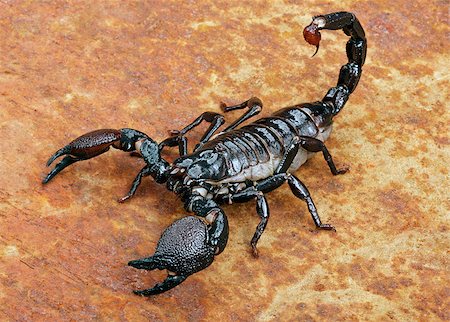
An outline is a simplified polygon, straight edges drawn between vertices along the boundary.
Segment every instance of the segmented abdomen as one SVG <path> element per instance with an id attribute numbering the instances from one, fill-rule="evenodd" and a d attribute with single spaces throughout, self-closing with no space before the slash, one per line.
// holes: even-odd
<path id="1" fill-rule="evenodd" d="M 226 155 L 227 177 L 219 182 L 221 183 L 232 182 L 241 182 L 247 180 L 256 181 L 267 177 L 273 174 L 281 160 L 285 152 L 291 145 L 295 136 L 305 135 L 315 137 L 318 131 L 316 126 L 310 117 L 297 106 L 286 108 L 269 117 L 260 119 L 255 122 L 243 127 L 221 135 L 206 143 L 200 150 L 205 150 L 213 148 L 216 151 Z"/>

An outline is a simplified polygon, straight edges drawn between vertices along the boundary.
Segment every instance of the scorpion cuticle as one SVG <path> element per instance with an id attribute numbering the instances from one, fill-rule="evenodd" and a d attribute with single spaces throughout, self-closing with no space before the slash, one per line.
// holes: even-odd
<path id="1" fill-rule="evenodd" d="M 258 97 L 253 97 L 239 104 L 228 106 L 221 101 L 220 105 L 221 111 L 245 110 L 244 114 L 222 130 L 218 130 L 224 124 L 224 115 L 214 112 L 204 112 L 181 130 L 170 130 L 168 138 L 158 143 L 143 132 L 131 128 L 115 129 L 101 129 L 84 134 L 57 151 L 47 161 L 49 167 L 57 158 L 63 157 L 43 179 L 45 185 L 69 165 L 101 155 L 112 147 L 139 156 L 145 164 L 133 180 L 130 190 L 119 202 L 123 202 L 134 196 L 143 178 L 150 176 L 158 183 L 166 184 L 167 189 L 175 193 L 184 204 L 184 208 L 195 215 L 183 217 L 167 227 L 160 237 L 154 255 L 129 262 L 130 266 L 139 269 L 152 270 L 157 269 L 170 271 L 166 279 L 149 289 L 133 292 L 144 297 L 162 293 L 180 284 L 189 276 L 211 265 L 215 257 L 221 253 L 227 245 L 229 233 L 228 218 L 220 205 L 251 201 L 256 200 L 256 211 L 260 219 L 250 243 L 253 256 L 259 256 L 257 244 L 267 225 L 270 214 L 265 194 L 287 183 L 293 195 L 305 203 L 317 230 L 336 230 L 333 226 L 322 222 L 310 193 L 304 183 L 293 174 L 307 160 L 311 153 L 321 152 L 332 174 L 337 175 L 345 173 L 349 168 L 337 168 L 324 142 L 330 134 L 333 119 L 342 109 L 359 82 L 366 56 L 367 43 L 363 29 L 355 15 L 349 12 L 337 12 L 316 16 L 303 31 L 304 39 L 317 48 L 313 56 L 317 54 L 321 38 L 320 30 L 342 30 L 349 38 L 346 48 L 348 62 L 341 67 L 337 84 L 329 89 L 320 101 L 298 104 L 278 110 L 270 116 L 258 119 L 246 125 L 241 124 L 261 113 L 263 102 Z M 204 122 L 209 123 L 209 127 L 193 150 L 189 152 L 186 134 Z M 164 148 L 177 147 L 180 156 L 171 163 L 163 157 Z"/>

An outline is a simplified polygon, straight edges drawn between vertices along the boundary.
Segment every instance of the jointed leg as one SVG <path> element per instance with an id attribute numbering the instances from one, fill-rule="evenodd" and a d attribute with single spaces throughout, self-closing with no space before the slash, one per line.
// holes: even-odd
<path id="1" fill-rule="evenodd" d="M 312 217 L 317 228 L 327 230 L 335 230 L 334 226 L 327 224 L 322 224 L 316 208 L 308 190 L 304 184 L 296 177 L 291 174 L 288 177 L 288 183 L 292 192 L 293 192 L 295 196 L 303 200 L 307 203 L 308 209 Z"/>
<path id="2" fill-rule="evenodd" d="M 173 147 L 178 146 L 179 148 L 179 156 L 183 156 L 187 154 L 187 138 L 184 136 L 180 136 L 176 135 L 178 136 L 172 136 L 162 141 L 159 145 L 159 150 L 162 151 L 164 147 Z"/>
<path id="3" fill-rule="evenodd" d="M 291 145 L 286 151 L 276 170 L 275 169 L 275 174 L 284 173 L 286 173 L 289 168 L 291 165 L 298 151 L 300 143 L 299 137 L 295 137 Z"/>
<path id="4" fill-rule="evenodd" d="M 300 146 L 306 150 L 310 152 L 322 152 L 325 159 L 333 175 L 343 174 L 347 172 L 348 171 L 348 167 L 337 169 L 334 163 L 331 155 L 323 142 L 315 138 L 303 136 L 301 137 L 300 138 Z"/>
<path id="5" fill-rule="evenodd" d="M 237 193 L 227 196 L 223 196 L 219 202 L 238 202 L 236 203 L 246 202 L 253 199 L 256 199 L 256 211 L 260 218 L 260 221 L 251 240 L 250 244 L 252 248 L 253 257 L 258 257 L 257 244 L 267 225 L 269 219 L 270 213 L 267 201 L 264 195 L 265 192 L 268 192 L 278 187 L 284 183 L 287 178 L 287 174 L 278 174 L 258 182 L 255 186 L 251 186 Z"/>
<path id="6" fill-rule="evenodd" d="M 178 146 L 179 148 L 180 156 L 184 156 L 188 153 L 187 148 L 187 138 L 184 136 L 203 121 L 211 123 L 209 127 L 201 138 L 199 143 L 195 146 L 194 151 L 198 150 L 201 147 L 213 136 L 224 122 L 224 117 L 220 114 L 212 112 L 204 112 L 195 120 L 180 131 L 176 130 L 170 132 L 174 135 L 166 139 L 160 143 L 160 147 L 161 151 L 165 146 L 171 147 Z M 260 113 L 263 105 L 260 99 L 254 97 L 237 105 L 230 106 L 222 105 L 221 106 L 224 112 L 227 112 L 240 109 L 248 108 L 249 110 L 236 120 L 224 130 L 221 132 L 223 133 L 227 132 L 235 128 L 250 118 Z"/>
<path id="7" fill-rule="evenodd" d="M 253 199 L 257 199 L 257 212 L 261 219 L 261 220 L 257 227 L 251 242 L 253 254 L 256 258 L 258 256 L 257 243 L 265 229 L 269 218 L 269 208 L 266 200 L 264 194 L 277 188 L 287 181 L 291 189 L 295 196 L 306 202 L 309 211 L 317 228 L 327 230 L 335 230 L 335 228 L 328 224 L 322 224 L 313 201 L 305 185 L 297 178 L 294 175 L 285 173 L 279 173 L 258 182 L 256 184 L 229 196 L 224 196 L 218 201 L 225 203 L 228 201 L 240 203 L 249 201 Z"/>
<path id="8" fill-rule="evenodd" d="M 133 196 L 134 196 L 135 193 L 138 187 L 141 183 L 142 178 L 145 176 L 151 175 L 150 174 L 150 170 L 148 166 L 144 166 L 146 167 L 142 168 L 135 178 L 132 183 L 132 185 L 128 193 L 123 197 L 118 200 L 121 203 L 125 202 L 127 200 Z"/>
<path id="9" fill-rule="evenodd" d="M 224 130 L 221 132 L 225 133 L 234 129 L 245 121 L 254 116 L 260 113 L 263 107 L 262 101 L 256 97 L 252 97 L 252 98 L 242 103 L 232 106 L 221 105 L 225 113 L 227 112 L 239 109 L 248 108 L 249 110 L 231 124 Z"/>
<path id="10" fill-rule="evenodd" d="M 261 218 L 260 222 L 257 226 L 256 230 L 251 240 L 252 252 L 254 257 L 258 257 L 258 251 L 256 246 L 258 241 L 259 240 L 267 225 L 270 213 L 266 198 L 264 196 L 261 192 L 257 196 L 257 206 L 256 204 L 257 213 L 260 217 Z"/>
<path id="11" fill-rule="evenodd" d="M 174 135 L 166 139 L 160 143 L 160 151 L 166 146 L 172 147 L 177 145 L 179 146 L 180 156 L 183 156 L 187 154 L 187 138 L 185 137 L 186 133 L 187 133 L 197 126 L 203 121 L 210 123 L 209 127 L 200 140 L 199 144 L 203 144 L 210 139 L 210 138 L 224 122 L 224 118 L 223 115 L 213 112 L 204 112 L 191 123 L 181 130 L 179 131 L 175 130 L 170 132 Z"/>
<path id="12" fill-rule="evenodd" d="M 333 175 L 343 174 L 348 171 L 348 167 L 337 169 L 334 163 L 331 155 L 327 149 L 324 143 L 318 139 L 304 136 L 299 137 L 294 139 L 293 143 L 291 145 L 287 150 L 280 163 L 275 173 L 286 173 L 293 161 L 298 151 L 299 147 L 304 149 L 309 152 L 322 152 L 325 159 Z"/>
<path id="13" fill-rule="evenodd" d="M 335 228 L 328 224 L 322 224 L 316 208 L 313 201 L 307 188 L 297 177 L 292 174 L 281 173 L 270 177 L 259 182 L 257 184 L 254 188 L 252 187 L 248 188 L 240 193 L 245 194 L 247 189 L 253 189 L 266 193 L 275 189 L 282 185 L 287 180 L 291 190 L 295 196 L 306 202 L 309 211 L 317 228 L 328 230 L 335 230 Z M 239 198 L 237 202 L 247 201 L 243 198 Z"/>

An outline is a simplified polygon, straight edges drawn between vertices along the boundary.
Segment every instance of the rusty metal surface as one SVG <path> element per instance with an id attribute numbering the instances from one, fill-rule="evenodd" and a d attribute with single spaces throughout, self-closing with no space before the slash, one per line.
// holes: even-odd
<path id="1" fill-rule="evenodd" d="M 73 320 L 164 321 L 231 320 L 395 320 L 449 320 L 449 171 L 448 1 L 345 1 L 337 6 L 328 1 L 197 2 L 71 2 L 0 1 L 0 183 L 0 320 Z M 283 106 L 320 99 L 335 82 L 341 65 L 345 62 L 345 34 L 325 31 L 319 54 L 310 60 L 314 49 L 303 42 L 302 31 L 312 15 L 341 10 L 354 11 L 365 28 L 369 43 L 368 57 L 359 86 L 335 122 L 334 132 L 327 144 L 338 164 L 352 167 L 346 175 L 333 177 L 319 154 L 296 173 L 308 185 L 323 220 L 337 226 L 337 233 L 315 231 L 305 205 L 284 187 L 268 195 L 272 218 L 259 244 L 260 259 L 252 258 L 248 244 L 258 220 L 253 203 L 225 207 L 230 223 L 229 245 L 209 268 L 193 276 L 176 289 L 148 300 L 132 295 L 131 289 L 150 287 L 166 275 L 162 272 L 141 272 L 126 266 L 127 261 L 151 254 L 163 229 L 185 213 L 180 202 L 162 187 L 146 179 L 136 197 L 123 205 L 117 203 L 142 165 L 141 161 L 116 151 L 66 169 L 45 187 L 40 183 L 47 170 L 44 166 L 49 155 L 76 137 L 93 129 L 131 127 L 145 131 L 157 140 L 164 138 L 168 129 L 179 129 L 204 110 L 219 111 L 219 102 L 236 103 L 255 95 L 263 99 L 265 116 Z M 230 121 L 239 113 L 228 115 Z"/>

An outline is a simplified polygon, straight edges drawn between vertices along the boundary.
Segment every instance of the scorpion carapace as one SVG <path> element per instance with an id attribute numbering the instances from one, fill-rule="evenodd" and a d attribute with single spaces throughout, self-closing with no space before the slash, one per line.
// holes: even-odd
<path id="1" fill-rule="evenodd" d="M 261 219 L 250 242 L 253 253 L 257 257 L 257 243 L 267 224 L 269 217 L 269 209 L 265 194 L 287 182 L 294 195 L 305 202 L 317 228 L 334 231 L 334 226 L 322 223 L 308 189 L 293 173 L 315 152 L 322 152 L 333 175 L 345 173 L 347 169 L 337 169 L 324 143 L 331 131 L 332 119 L 343 107 L 359 82 L 366 55 L 366 39 L 363 29 L 354 14 L 347 12 L 338 12 L 314 17 L 312 22 L 303 32 L 306 40 L 318 49 L 320 40 L 320 30 L 327 29 L 334 30 L 341 29 L 350 37 L 346 47 L 348 62 L 341 68 L 337 85 L 331 88 L 321 101 L 296 105 L 279 110 L 269 117 L 262 118 L 240 128 L 243 122 L 259 113 L 263 106 L 262 101 L 254 97 L 240 104 L 232 106 L 222 105 L 224 112 L 239 109 L 247 109 L 243 115 L 220 132 L 216 133 L 225 121 L 223 115 L 213 112 L 205 112 L 186 127 L 178 131 L 172 131 L 172 135 L 158 144 L 143 132 L 127 128 L 119 130 L 105 129 L 88 133 L 76 139 L 55 153 L 48 161 L 48 166 L 58 157 L 66 155 L 45 178 L 42 183 L 50 181 L 53 177 L 70 164 L 100 155 L 112 147 L 139 155 L 145 161 L 145 165 L 135 178 L 127 195 L 118 201 L 123 202 L 134 195 L 144 176 L 151 176 L 159 183 L 166 183 L 167 188 L 179 196 L 184 203 L 186 210 L 195 214 L 176 221 L 163 232 L 153 256 L 128 262 L 130 266 L 140 269 L 168 269 L 167 279 L 150 289 L 134 292 L 140 295 L 147 296 L 162 293 L 181 283 L 190 275 L 207 267 L 213 262 L 214 256 L 221 253 L 227 244 L 228 234 L 227 218 L 219 204 L 256 200 L 256 211 Z M 186 133 L 204 121 L 211 124 L 192 152 L 188 152 Z M 179 157 L 171 164 L 160 155 L 165 147 L 179 147 Z"/>

